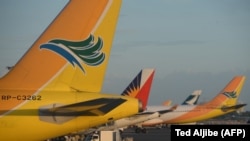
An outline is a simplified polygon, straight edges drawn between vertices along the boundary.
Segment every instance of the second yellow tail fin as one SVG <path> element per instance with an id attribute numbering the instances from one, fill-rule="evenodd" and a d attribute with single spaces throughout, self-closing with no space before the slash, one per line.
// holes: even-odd
<path id="1" fill-rule="evenodd" d="M 225 88 L 221 90 L 217 96 L 213 98 L 209 104 L 213 105 L 222 106 L 231 106 L 236 105 L 238 99 L 240 94 L 246 78 L 245 76 L 235 76 L 225 87 Z"/>
<path id="2" fill-rule="evenodd" d="M 9 73 L 0 80 L 0 89 L 7 89 L 30 90 L 57 90 L 68 91 L 73 90 L 93 92 L 98 92 L 101 90 L 110 54 L 113 39 L 118 18 L 119 11 L 121 6 L 121 0 L 70 0 L 61 12 L 34 43 L 31 47 L 15 66 L 11 69 Z"/>

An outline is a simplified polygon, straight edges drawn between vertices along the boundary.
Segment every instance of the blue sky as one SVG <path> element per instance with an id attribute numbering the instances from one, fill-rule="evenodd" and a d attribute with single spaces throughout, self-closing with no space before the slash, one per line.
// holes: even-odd
<path id="1" fill-rule="evenodd" d="M 121 93 L 138 72 L 143 68 L 155 68 L 156 72 L 150 98 L 148 103 L 153 105 L 160 104 L 167 99 L 172 99 L 174 103 L 180 103 L 195 89 L 202 89 L 203 91 L 200 101 L 206 101 L 210 99 L 214 96 L 231 80 L 234 75 L 246 75 L 247 79 L 241 95 L 238 101 L 250 104 L 249 92 L 250 92 L 250 62 L 250 20 L 249 16 L 250 12 L 250 2 L 247 0 L 211 0 L 207 1 L 189 0 L 182 0 L 178 1 L 174 0 L 124 0 L 121 11 L 114 40 L 106 78 L 104 83 L 103 92 L 112 93 Z M 6 66 L 14 65 L 18 60 L 27 50 L 64 6 L 68 0 L 52 1 L 48 0 L 38 1 L 31 0 L 13 1 L 5 0 L 0 2 L 0 16 L 1 20 L 0 25 L 0 74 L 4 74 Z M 246 108 L 250 110 L 250 105 Z"/>

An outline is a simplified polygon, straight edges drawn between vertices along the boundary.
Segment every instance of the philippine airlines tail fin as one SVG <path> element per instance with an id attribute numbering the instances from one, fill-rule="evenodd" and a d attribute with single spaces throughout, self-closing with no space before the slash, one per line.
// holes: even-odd
<path id="1" fill-rule="evenodd" d="M 235 76 L 225 87 L 225 88 L 220 91 L 218 95 L 211 100 L 208 104 L 214 106 L 221 106 L 223 107 L 228 106 L 232 106 L 237 105 L 237 101 L 239 97 L 243 86 L 246 78 L 245 76 Z"/>
<path id="2" fill-rule="evenodd" d="M 155 71 L 154 69 L 142 69 L 138 74 L 128 86 L 122 93 L 121 95 L 133 97 L 137 98 L 141 100 L 143 105 L 143 109 L 147 109 L 146 108 L 148 101 L 148 99 L 151 88 L 152 83 Z"/>
<path id="3" fill-rule="evenodd" d="M 182 105 L 196 105 L 200 96 L 202 92 L 202 90 L 196 90 L 183 101 Z"/>
<path id="4" fill-rule="evenodd" d="M 118 18 L 119 11 L 121 6 L 121 0 L 70 0 L 61 12 L 34 43 L 26 53 L 7 74 L 0 81 L 0 89 L 7 89 L 36 90 L 61 90 L 72 91 L 70 90 L 93 92 L 100 92 L 103 82 L 106 69 L 110 54 L 113 39 Z"/>

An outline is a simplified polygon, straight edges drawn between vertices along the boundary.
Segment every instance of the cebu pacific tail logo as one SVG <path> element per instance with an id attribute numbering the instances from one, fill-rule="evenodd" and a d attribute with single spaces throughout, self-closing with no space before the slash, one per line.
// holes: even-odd
<path id="1" fill-rule="evenodd" d="M 224 92 L 223 94 L 229 98 L 236 98 L 237 96 L 235 91 L 231 91 L 233 92 Z"/>
<path id="2" fill-rule="evenodd" d="M 105 57 L 105 55 L 101 50 L 103 46 L 103 42 L 101 38 L 99 36 L 96 44 L 94 41 L 94 36 L 92 35 L 91 34 L 88 38 L 82 41 L 69 41 L 57 39 L 49 41 L 49 42 L 40 46 L 40 49 L 47 49 L 57 53 L 63 57 L 69 62 L 71 63 L 71 65 L 75 67 L 75 65 L 77 66 L 85 73 L 84 67 L 83 67 L 82 63 L 83 63 L 90 66 L 95 66 L 99 65 L 104 61 Z"/>

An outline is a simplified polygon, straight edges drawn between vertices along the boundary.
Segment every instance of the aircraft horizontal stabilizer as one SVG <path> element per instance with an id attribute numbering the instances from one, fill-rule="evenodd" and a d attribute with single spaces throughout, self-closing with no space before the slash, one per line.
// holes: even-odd
<path id="1" fill-rule="evenodd" d="M 47 122 L 50 122 L 59 124 L 65 122 L 74 118 L 78 116 L 101 116 L 106 114 L 112 110 L 126 101 L 125 99 L 119 98 L 118 99 L 112 98 L 98 98 L 100 99 L 95 99 L 93 100 L 76 103 L 68 105 L 57 104 L 53 104 L 41 107 L 39 110 L 39 116 L 40 120 Z"/>
<path id="2" fill-rule="evenodd" d="M 247 105 L 248 104 L 237 104 L 239 105 L 229 106 L 225 106 L 220 109 L 224 112 L 226 112 L 231 110 L 235 110 L 234 111 L 239 109 Z"/>
<path id="3" fill-rule="evenodd" d="M 156 113 L 163 114 L 174 111 L 177 107 L 179 105 L 175 105 L 170 108 L 165 110 L 153 111 L 149 111 L 136 114 L 137 115 L 150 115 Z"/>
<path id="4" fill-rule="evenodd" d="M 177 107 L 179 105 L 175 105 L 170 108 L 170 109 L 158 111 L 160 114 L 163 114 L 174 111 Z"/>

